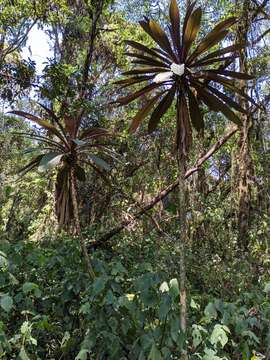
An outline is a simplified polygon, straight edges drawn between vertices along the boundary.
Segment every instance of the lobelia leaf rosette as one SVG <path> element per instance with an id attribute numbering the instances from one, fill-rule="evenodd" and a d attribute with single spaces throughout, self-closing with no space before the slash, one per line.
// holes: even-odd
<path id="1" fill-rule="evenodd" d="M 151 48 L 134 41 L 126 41 L 127 45 L 134 49 L 132 53 L 127 51 L 126 55 L 133 59 L 132 63 L 136 65 L 132 70 L 124 72 L 125 78 L 116 82 L 122 89 L 136 84 L 147 83 L 144 87 L 124 97 L 120 97 L 115 101 L 119 106 L 126 105 L 138 98 L 148 93 L 152 95 L 131 121 L 130 132 L 136 131 L 146 116 L 151 114 L 148 124 L 149 132 L 155 131 L 162 117 L 176 98 L 177 119 L 176 126 L 177 130 L 176 139 L 178 149 L 182 155 L 187 155 L 192 139 L 192 126 L 199 132 L 204 129 L 204 120 L 200 108 L 203 103 L 211 110 L 223 113 L 231 122 L 241 126 L 241 121 L 238 113 L 248 113 L 245 109 L 233 98 L 222 92 L 221 87 L 237 95 L 239 99 L 243 99 L 256 105 L 252 98 L 247 95 L 244 91 L 235 85 L 235 79 L 246 80 L 255 78 L 248 74 L 235 71 L 226 70 L 239 55 L 239 51 L 246 47 L 247 43 L 243 42 L 227 46 L 211 52 L 212 47 L 219 45 L 229 32 L 232 25 L 237 22 L 237 17 L 231 17 L 218 23 L 213 29 L 196 44 L 195 43 L 200 28 L 202 13 L 201 7 L 196 7 L 196 1 L 188 6 L 184 20 L 181 34 L 180 27 L 180 15 L 177 0 L 172 0 L 170 5 L 168 31 L 168 35 L 156 22 L 145 17 L 140 23 L 141 27 L 154 41 L 159 47 Z"/>

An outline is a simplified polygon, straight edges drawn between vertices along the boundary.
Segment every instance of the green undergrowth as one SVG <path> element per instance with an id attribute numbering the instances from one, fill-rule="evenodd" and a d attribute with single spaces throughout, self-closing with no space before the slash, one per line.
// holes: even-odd
<path id="1" fill-rule="evenodd" d="M 125 359 L 138 360 L 181 359 L 181 348 L 187 344 L 189 359 L 217 360 L 222 359 L 238 359 L 249 360 L 268 358 L 270 347 L 270 284 L 265 283 L 254 287 L 252 291 L 243 291 L 236 297 L 222 299 L 210 294 L 200 293 L 200 288 L 189 288 L 189 325 L 186 337 L 180 332 L 178 298 L 179 292 L 178 283 L 172 265 L 177 259 L 177 255 L 164 245 L 159 255 L 154 253 L 150 256 L 153 239 L 148 239 L 143 246 L 128 247 L 128 241 L 117 248 L 96 251 L 91 254 L 97 279 L 89 281 L 76 241 L 67 237 L 63 237 L 57 241 L 40 244 L 33 242 L 13 242 L 1 241 L 0 247 L 0 359 L 52 359 L 74 359 L 78 360 L 91 359 Z M 134 256 L 134 249 L 142 251 Z"/>

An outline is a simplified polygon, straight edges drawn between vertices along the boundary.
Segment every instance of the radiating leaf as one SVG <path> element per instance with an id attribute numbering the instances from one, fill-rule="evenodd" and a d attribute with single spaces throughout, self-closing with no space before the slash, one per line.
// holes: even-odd
<path id="1" fill-rule="evenodd" d="M 176 140 L 177 148 L 181 150 L 182 155 L 186 156 L 187 155 L 192 142 L 192 135 L 190 123 L 190 118 L 188 110 L 188 108 L 185 96 L 182 94 L 180 94 L 180 99 L 178 99 L 177 108 L 177 121 Z"/>
<path id="2" fill-rule="evenodd" d="M 122 98 L 118 98 L 116 101 L 116 103 L 120 104 L 120 106 L 128 104 L 133 101 L 139 97 L 160 86 L 160 83 L 152 83 L 137 91 L 127 96 Z"/>
<path id="3" fill-rule="evenodd" d="M 133 119 L 129 128 L 130 133 L 131 132 L 135 132 L 140 125 L 142 121 L 149 113 L 159 98 L 164 92 L 160 93 L 148 101 L 145 106 L 141 109 L 139 111 Z"/>
<path id="4" fill-rule="evenodd" d="M 202 12 L 201 8 L 199 7 L 191 14 L 187 21 L 185 32 L 183 35 L 183 39 L 182 50 L 183 54 L 182 55 L 182 61 L 185 61 L 187 55 L 191 46 L 197 35 L 200 28 L 200 24 L 201 20 Z"/>
<path id="5" fill-rule="evenodd" d="M 43 155 L 39 163 L 39 165 L 38 170 L 42 172 L 52 169 L 58 165 L 59 165 L 63 156 L 63 154 L 55 153 L 50 153 Z"/>
<path id="6" fill-rule="evenodd" d="M 174 44 L 174 48 L 175 48 L 178 54 L 179 59 L 180 59 L 181 49 L 180 27 L 180 16 L 179 9 L 177 4 L 177 0 L 171 0 L 169 14 L 170 14 L 171 26 L 171 31 L 172 39 Z"/>
<path id="7" fill-rule="evenodd" d="M 168 69 L 163 67 L 142 67 L 140 68 L 136 68 L 132 70 L 124 72 L 121 75 L 125 76 L 130 75 L 148 74 L 153 73 L 165 72 L 169 70 Z"/>
<path id="8" fill-rule="evenodd" d="M 6 294 L 5 294 L 1 296 L 0 301 L 0 306 L 4 311 L 8 313 L 9 312 L 10 312 L 13 307 L 13 301 L 12 297 Z"/>
<path id="9" fill-rule="evenodd" d="M 40 154 L 42 155 L 39 155 L 33 159 L 32 159 L 30 163 L 29 163 L 23 167 L 19 169 L 18 173 L 23 175 L 25 174 L 34 168 L 34 167 L 39 165 L 40 161 L 44 155 L 45 154 Z"/>
<path id="10" fill-rule="evenodd" d="M 196 2 L 195 0 L 192 4 L 191 2 L 187 8 L 186 13 L 184 18 L 182 34 L 182 46 L 184 42 L 184 35 L 186 31 L 186 27 L 189 19 L 193 11 L 196 4 Z"/>
<path id="11" fill-rule="evenodd" d="M 204 103 L 208 106 L 213 110 L 222 112 L 225 116 L 227 118 L 234 123 L 239 126 L 242 126 L 242 123 L 238 116 L 225 104 L 215 96 L 210 93 L 209 92 L 202 88 L 197 88 L 197 90 Z"/>
<path id="12" fill-rule="evenodd" d="M 142 76 L 137 76 L 129 78 L 122 79 L 115 82 L 114 83 L 114 84 L 121 85 L 126 85 L 128 86 L 137 83 L 150 80 L 154 78 L 155 75 L 140 75 Z"/>
<path id="13" fill-rule="evenodd" d="M 211 53 L 207 55 L 199 60 L 197 61 L 201 62 L 214 58 L 219 57 L 228 53 L 238 51 L 246 47 L 247 46 L 247 42 L 243 42 L 232 45 L 228 46 L 229 47 L 222 48 Z"/>
<path id="14" fill-rule="evenodd" d="M 167 111 L 171 105 L 175 96 L 176 88 L 174 85 L 169 91 L 167 95 L 165 95 L 152 114 L 148 124 L 148 130 L 150 133 L 156 129 L 160 120 L 162 117 Z"/>
<path id="15" fill-rule="evenodd" d="M 150 55 L 158 58 L 163 61 L 168 63 L 169 64 L 172 62 L 166 57 L 168 56 L 166 53 L 166 56 L 162 56 L 158 53 L 152 49 L 149 48 L 145 46 L 144 45 L 134 41 L 128 40 L 126 41 L 125 41 L 128 45 L 140 51 L 145 52 Z"/>
<path id="16" fill-rule="evenodd" d="M 137 60 L 132 61 L 133 63 L 137 63 L 140 64 L 142 60 L 142 63 L 151 66 L 158 67 L 162 67 L 169 68 L 169 64 L 165 63 L 167 62 L 162 62 L 156 59 L 150 57 L 135 53 L 130 53 L 128 52 L 124 54 L 126 55 L 133 58 L 139 59 L 139 61 Z"/>
<path id="17" fill-rule="evenodd" d="M 212 65 L 218 62 L 224 62 L 231 61 L 231 62 L 235 60 L 235 59 L 240 55 L 236 54 L 235 55 L 226 57 L 215 58 L 207 60 L 195 62 L 188 66 L 191 68 L 196 67 L 201 67 L 209 65 Z"/>
<path id="18" fill-rule="evenodd" d="M 154 41 L 158 44 L 173 61 L 177 61 L 177 60 L 173 52 L 168 38 L 166 34 L 156 22 L 152 20 L 148 21 L 141 21 L 139 22 L 140 24 L 148 35 L 150 35 Z"/>
<path id="19" fill-rule="evenodd" d="M 92 139 L 94 140 L 101 137 L 108 136 L 112 135 L 111 132 L 104 128 L 90 128 L 83 130 L 81 136 L 80 134 L 80 139 Z"/>
<path id="20" fill-rule="evenodd" d="M 230 80 L 216 74 L 209 71 L 200 73 L 200 76 L 206 79 L 212 80 L 223 85 L 225 87 L 238 94 L 250 102 L 254 105 L 257 106 L 256 102 L 242 90 L 239 87 L 235 86 L 233 80 Z"/>
<path id="21" fill-rule="evenodd" d="M 225 38 L 228 33 L 228 30 L 225 30 L 220 32 L 214 33 L 216 32 L 210 32 L 199 44 L 190 57 L 187 61 L 187 63 L 188 65 L 200 55 L 206 51 L 210 50 L 210 49 L 218 43 Z"/>
<path id="22" fill-rule="evenodd" d="M 63 141 L 65 141 L 65 140 L 61 134 L 54 125 L 51 124 L 51 123 L 36 116 L 25 112 L 23 111 L 19 111 L 16 110 L 8 112 L 22 117 L 23 117 L 34 122 L 46 130 L 55 135 L 60 139 Z"/>
<path id="23" fill-rule="evenodd" d="M 208 33 L 201 41 L 195 50 L 188 59 L 187 63 L 190 64 L 193 60 L 204 52 L 211 49 L 212 47 L 220 41 L 227 35 L 228 31 L 227 29 L 233 25 L 236 21 L 237 20 L 235 17 L 231 17 L 221 22 L 215 26 L 213 30 Z"/>
<path id="24" fill-rule="evenodd" d="M 204 129 L 204 122 L 202 114 L 200 110 L 198 102 L 194 94 L 189 89 L 188 93 L 189 105 L 189 111 L 192 125 L 193 125 L 195 129 L 199 132 Z"/>
<path id="25" fill-rule="evenodd" d="M 215 69 L 211 70 L 212 73 L 216 73 L 217 74 L 226 76 L 231 77 L 235 79 L 239 79 L 248 80 L 254 79 L 255 77 L 256 76 L 245 73 L 238 72 L 234 71 L 222 70 L 213 70 Z"/>
<path id="26" fill-rule="evenodd" d="M 228 96 L 224 94 L 220 91 L 213 87 L 209 85 L 207 85 L 207 87 L 210 91 L 216 95 L 228 105 L 238 111 L 242 113 L 248 114 L 247 113 L 249 112 L 241 107 L 241 106 Z"/>

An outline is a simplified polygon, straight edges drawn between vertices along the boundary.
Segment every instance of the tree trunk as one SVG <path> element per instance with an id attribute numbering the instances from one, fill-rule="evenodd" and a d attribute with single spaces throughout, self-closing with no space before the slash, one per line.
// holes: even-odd
<path id="1" fill-rule="evenodd" d="M 179 228 L 180 226 L 179 235 L 179 247 L 180 251 L 179 266 L 180 290 L 180 322 L 181 330 L 185 335 L 187 327 L 187 313 L 186 290 L 186 262 L 185 258 L 186 254 L 187 237 L 187 221 L 186 217 L 187 211 L 187 189 L 185 181 L 185 175 L 186 169 L 185 165 L 182 160 L 180 163 L 180 156 L 178 155 L 178 183 L 179 205 L 179 211 L 178 209 L 179 217 Z"/>
<path id="2" fill-rule="evenodd" d="M 81 249 L 83 255 L 85 260 L 88 272 L 91 278 L 94 279 L 95 275 L 85 243 L 83 238 L 81 234 L 81 228 L 80 224 L 78 207 L 77 194 L 77 185 L 74 166 L 72 166 L 71 169 L 71 188 L 72 198 L 73 212 L 75 227 L 75 234 L 78 236 Z"/>
<path id="3" fill-rule="evenodd" d="M 238 244 L 241 249 L 245 251 L 248 250 L 251 203 L 251 182 L 252 164 L 250 144 L 252 121 L 251 115 L 242 114 L 241 118 L 243 123 L 243 125 L 240 131 L 238 166 L 238 195 L 239 193 L 238 202 L 238 214 L 237 218 L 238 224 Z M 242 20 L 240 23 L 237 36 L 239 41 L 248 40 L 248 36 L 247 36 L 250 26 L 250 13 L 249 15 L 250 0 L 243 0 Z M 239 63 L 240 67 L 239 71 L 247 74 L 249 70 L 247 58 L 248 56 L 246 49 L 240 51 Z M 247 92 L 247 86 L 245 81 L 240 81 L 239 86 L 245 92 Z M 241 100 L 240 105 L 247 110 L 249 106 L 246 100 Z"/>

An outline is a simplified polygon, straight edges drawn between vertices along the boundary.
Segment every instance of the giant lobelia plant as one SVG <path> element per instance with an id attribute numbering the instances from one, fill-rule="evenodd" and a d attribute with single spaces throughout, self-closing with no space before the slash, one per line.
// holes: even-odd
<path id="1" fill-rule="evenodd" d="M 19 170 L 19 173 L 23 175 L 35 169 L 37 169 L 42 172 L 56 168 L 55 201 L 55 209 L 58 222 L 61 227 L 70 228 L 74 223 L 75 234 L 79 236 L 81 249 L 87 263 L 88 270 L 93 278 L 94 274 L 86 247 L 81 235 L 81 231 L 78 204 L 78 193 L 77 191 L 78 181 L 85 181 L 85 166 L 90 166 L 102 177 L 107 180 L 106 172 L 110 170 L 110 166 L 105 160 L 98 156 L 100 152 L 104 155 L 111 155 L 111 151 L 104 140 L 107 137 L 112 135 L 107 129 L 94 127 L 86 128 L 82 128 L 80 118 L 75 118 L 68 116 L 64 116 L 60 118 L 50 109 L 43 105 L 41 105 L 47 114 L 46 119 L 41 118 L 35 115 L 22 111 L 11 111 L 11 113 L 20 116 L 33 122 L 38 125 L 43 132 L 19 133 L 23 137 L 29 138 L 41 146 L 26 150 L 27 153 L 35 153 L 29 163 Z"/>
<path id="2" fill-rule="evenodd" d="M 206 105 L 210 110 L 222 113 L 225 117 L 240 127 L 241 123 L 238 113 L 246 113 L 248 109 L 243 109 L 233 97 L 228 95 L 228 91 L 255 104 L 253 99 L 235 85 L 235 79 L 248 80 L 254 78 L 246 73 L 228 70 L 229 66 L 238 55 L 238 51 L 246 46 L 246 42 L 239 43 L 222 47 L 221 42 L 230 31 L 230 27 L 236 23 L 237 18 L 231 17 L 218 23 L 212 30 L 199 41 L 196 41 L 200 28 L 202 10 L 194 2 L 187 7 L 186 13 L 183 21 L 182 32 L 180 30 L 180 17 L 178 5 L 176 0 L 172 0 L 170 5 L 168 30 L 168 34 L 154 21 L 146 18 L 139 24 L 158 46 L 153 48 L 134 41 L 127 41 L 127 45 L 134 50 L 127 53 L 135 65 L 133 69 L 122 74 L 127 77 L 116 82 L 122 89 L 144 83 L 142 88 L 116 100 L 120 107 L 148 94 L 152 94 L 132 120 L 130 126 L 130 131 L 135 132 L 139 127 L 144 119 L 150 114 L 148 125 L 149 132 L 156 130 L 162 117 L 174 102 L 176 102 L 176 138 L 179 179 L 179 188 L 180 204 L 179 209 L 180 223 L 180 313 L 181 329 L 185 334 L 187 313 L 186 305 L 185 272 L 185 244 L 187 240 L 186 217 L 186 202 L 184 178 L 187 164 L 188 156 L 192 141 L 192 127 L 199 132 L 203 132 L 204 126 L 204 120 L 201 109 L 202 105 Z"/>

